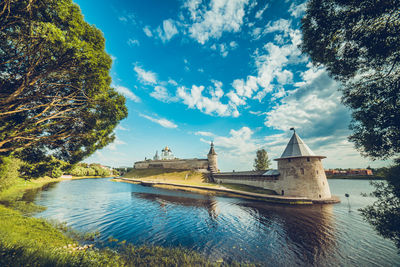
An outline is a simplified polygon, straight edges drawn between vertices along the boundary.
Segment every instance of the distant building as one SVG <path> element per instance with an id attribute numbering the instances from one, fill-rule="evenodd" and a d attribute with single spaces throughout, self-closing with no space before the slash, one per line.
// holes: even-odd
<path id="1" fill-rule="evenodd" d="M 341 170 L 333 169 L 329 169 L 324 171 L 327 176 L 372 176 L 373 174 L 372 170 L 370 169 L 355 169 Z"/>
<path id="2" fill-rule="evenodd" d="M 189 170 L 197 170 L 195 171 L 214 173 L 218 172 L 217 159 L 217 154 L 214 149 L 214 145 L 215 144 L 211 143 L 211 147 L 206 159 L 199 159 L 195 158 L 191 159 L 180 159 L 175 157 L 171 150 L 168 146 L 161 150 L 161 156 L 158 155 L 158 150 L 152 160 L 150 159 L 146 159 L 143 161 L 139 161 L 134 163 L 134 169 L 166 169 Z"/>

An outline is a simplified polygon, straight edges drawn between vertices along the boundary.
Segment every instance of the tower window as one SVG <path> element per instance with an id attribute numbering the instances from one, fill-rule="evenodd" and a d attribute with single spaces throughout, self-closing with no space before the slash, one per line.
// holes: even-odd
<path id="1" fill-rule="evenodd" d="M 310 162 L 310 158 L 308 156 L 307 158 L 307 162 Z"/>
<path id="2" fill-rule="evenodd" d="M 317 175 L 319 173 L 317 169 L 316 171 Z"/>
<path id="3" fill-rule="evenodd" d="M 304 174 L 304 168 L 299 169 L 301 170 L 301 174 Z"/>

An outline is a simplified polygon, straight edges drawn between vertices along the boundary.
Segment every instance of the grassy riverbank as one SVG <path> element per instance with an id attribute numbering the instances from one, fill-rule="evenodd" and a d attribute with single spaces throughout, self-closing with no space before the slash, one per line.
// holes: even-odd
<path id="1" fill-rule="evenodd" d="M 50 183 L 60 181 L 64 179 L 41 178 L 36 180 L 27 181 L 20 179 L 11 187 L 0 193 L 0 202 L 10 206 L 0 205 L 0 266 L 220 266 L 220 263 L 209 262 L 200 255 L 194 252 L 179 248 L 170 248 L 124 245 L 122 241 L 115 250 L 90 248 L 79 246 L 78 242 L 65 234 L 65 226 L 52 224 L 43 219 L 28 217 L 24 211 L 15 210 L 13 204 L 24 201 L 23 195 L 26 190 L 39 189 Z"/>

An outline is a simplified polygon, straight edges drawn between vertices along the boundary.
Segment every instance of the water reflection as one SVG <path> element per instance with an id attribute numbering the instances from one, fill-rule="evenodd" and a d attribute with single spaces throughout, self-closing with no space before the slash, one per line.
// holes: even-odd
<path id="1" fill-rule="evenodd" d="M 99 241 L 106 243 L 110 236 L 135 245 L 145 244 L 169 247 L 181 246 L 198 252 L 212 260 L 224 259 L 227 263 L 232 261 L 260 263 L 267 266 L 397 266 L 400 258 L 394 245 L 389 241 L 377 236 L 369 224 L 363 221 L 356 209 L 370 203 L 369 198 L 357 197 L 362 192 L 367 192 L 370 187 L 367 181 L 330 181 L 332 193 L 343 196 L 346 191 L 351 194 L 354 211 L 349 214 L 347 203 L 332 205 L 293 206 L 271 204 L 232 197 L 210 196 L 186 192 L 122 183 L 111 183 L 106 179 L 87 179 L 61 182 L 48 190 L 40 192 L 35 199 L 36 204 L 46 206 L 47 210 L 37 215 L 66 222 L 70 226 L 81 231 L 100 231 Z"/>
<path id="2" fill-rule="evenodd" d="M 148 200 L 157 203 L 165 210 L 168 205 L 179 205 L 187 207 L 203 208 L 207 210 L 210 218 L 214 220 L 218 218 L 217 202 L 214 197 L 206 195 L 202 198 L 193 198 L 180 196 L 149 193 L 139 192 L 132 192 L 132 196 L 142 199 Z"/>
<path id="3" fill-rule="evenodd" d="M 333 214 L 333 205 L 292 206 L 284 205 L 274 205 L 266 203 L 256 202 L 251 203 L 243 203 L 239 205 L 253 210 L 254 218 L 262 224 L 267 231 L 273 230 L 277 232 L 280 236 L 286 240 L 283 244 L 282 251 L 291 251 L 296 254 L 296 258 L 302 265 L 307 264 L 314 265 L 324 263 L 330 265 L 335 265 L 332 259 L 326 261 L 333 253 L 336 249 L 337 245 L 336 238 L 336 232 Z"/>

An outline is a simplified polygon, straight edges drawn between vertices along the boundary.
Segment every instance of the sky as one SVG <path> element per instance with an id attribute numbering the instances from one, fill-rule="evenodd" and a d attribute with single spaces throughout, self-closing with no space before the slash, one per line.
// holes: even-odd
<path id="1" fill-rule="evenodd" d="M 289 130 L 292 126 L 315 154 L 327 157 L 323 162 L 325 168 L 337 168 L 380 167 L 388 163 L 364 158 L 347 139 L 351 132 L 348 128 L 351 118 L 351 112 L 341 104 L 340 84 L 329 77 L 323 66 L 317 67 L 298 48 L 301 42 L 300 22 L 306 7 L 303 1 L 199 0 L 132 0 L 128 1 L 74 0 L 80 7 L 87 22 L 94 25 L 102 31 L 106 40 L 106 50 L 113 60 L 111 72 L 112 85 L 117 91 L 125 96 L 129 114 L 115 129 L 115 141 L 86 159 L 88 163 L 95 162 L 114 167 L 132 166 L 135 161 L 151 158 L 165 146 L 169 146 L 177 158 L 206 158 L 212 140 L 218 155 L 218 166 L 223 171 L 252 169 L 256 150 L 263 148 L 267 150 L 270 159 L 279 158 L 293 133 Z M 272 167 L 276 169 L 276 162 L 272 160 Z"/>

